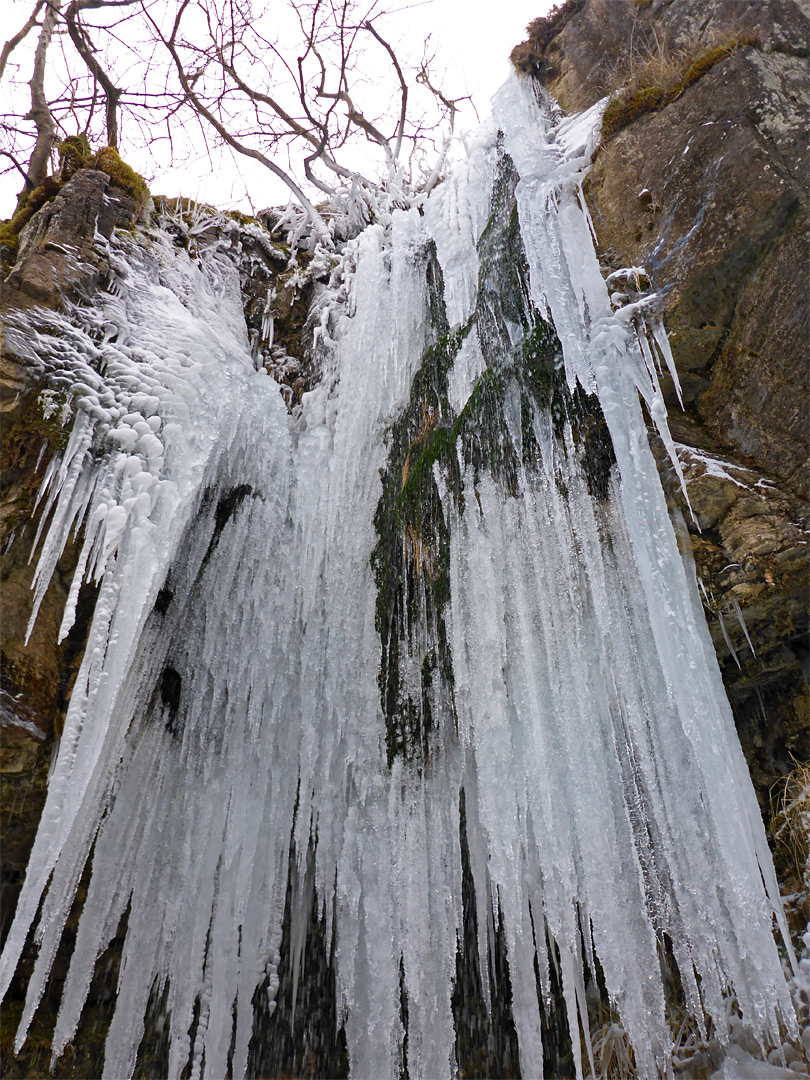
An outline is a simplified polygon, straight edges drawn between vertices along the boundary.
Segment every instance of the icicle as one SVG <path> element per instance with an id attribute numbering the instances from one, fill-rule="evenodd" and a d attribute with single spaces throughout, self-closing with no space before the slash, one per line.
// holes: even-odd
<path id="1" fill-rule="evenodd" d="M 732 598 L 732 605 L 735 611 L 739 623 L 742 629 L 751 651 L 752 655 L 756 658 L 756 653 L 747 628 L 739 603 L 736 598 Z"/>
<path id="2" fill-rule="evenodd" d="M 738 668 L 741 668 L 741 663 L 737 653 L 729 637 L 724 618 L 721 610 L 717 607 L 716 612 L 724 640 Z"/>
<path id="3" fill-rule="evenodd" d="M 106 1041 L 105 1076 L 132 1076 L 152 991 L 166 993 L 169 1080 L 246 1075 L 257 990 L 275 1010 L 287 885 L 293 1002 L 308 968 L 308 920 L 314 902 L 325 915 L 352 1076 L 397 1080 L 403 1060 L 402 996 L 408 1001 L 407 1055 L 411 1076 L 448 1077 L 456 1071 L 452 992 L 461 922 L 461 790 L 486 1007 L 496 948 L 506 948 L 523 1076 L 543 1074 L 540 1007 L 565 1009 L 578 1076 L 594 1068 L 584 977 L 599 968 L 642 1077 L 667 1073 L 671 1048 L 658 950 L 667 934 L 697 1026 L 721 1025 L 732 992 L 759 1039 L 796 1029 L 771 929 L 772 915 L 787 933 L 765 837 L 691 573 L 683 564 L 649 447 L 639 392 L 678 466 L 657 379 L 662 359 L 676 379 L 662 327 L 643 304 L 614 306 L 596 260 L 582 184 L 600 111 L 562 120 L 512 79 L 497 100 L 498 119 L 518 172 L 517 204 L 530 281 L 509 263 L 489 197 L 494 177 L 510 181 L 490 123 L 459 172 L 424 202 L 424 213 L 391 209 L 347 244 L 312 313 L 324 375 L 291 421 L 273 380 L 254 367 L 241 307 L 236 249 L 220 250 L 204 215 L 197 217 L 198 261 L 154 235 L 146 245 L 115 238 L 108 252 L 117 278 L 95 308 L 43 316 L 37 347 L 78 409 L 67 450 L 46 472 L 35 605 L 40 603 L 70 531 L 84 523 L 84 542 L 61 629 L 69 629 L 82 580 L 99 582 L 99 597 L 14 922 L 3 954 L 1 990 L 7 989 L 32 926 L 40 948 L 17 1041 L 31 1022 L 92 847 L 93 866 L 52 1046 L 56 1056 L 74 1036 L 96 962 L 128 913 L 116 1008 Z M 571 416 L 554 414 L 520 382 L 535 333 L 548 343 L 547 376 L 561 396 L 581 385 L 606 421 L 613 453 L 594 497 L 590 461 Z M 379 479 L 391 466 L 393 431 L 405 442 L 391 488 L 394 570 L 406 584 L 404 623 L 379 636 L 381 597 L 371 560 L 388 503 Z M 391 750 L 380 686 L 381 652 L 397 650 L 399 687 L 426 727 L 415 755 Z M 291 207 L 278 224 L 301 239 L 307 224 Z M 431 506 L 409 504 L 416 482 L 430 489 Z M 631 267 L 625 295 L 643 290 L 642 270 Z M 299 861 L 288 884 L 290 845 Z M 271 334 L 268 293 L 262 336 Z M 127 328 L 113 343 L 108 325 Z"/>

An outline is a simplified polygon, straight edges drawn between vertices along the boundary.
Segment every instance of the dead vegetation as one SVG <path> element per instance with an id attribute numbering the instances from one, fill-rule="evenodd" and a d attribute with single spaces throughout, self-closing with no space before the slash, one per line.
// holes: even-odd
<path id="1" fill-rule="evenodd" d="M 713 67 L 743 46 L 756 46 L 756 40 L 746 35 L 730 33 L 716 36 L 708 42 L 695 39 L 675 50 L 666 49 L 656 40 L 653 48 L 646 55 L 633 59 L 629 75 L 610 99 L 603 115 L 601 137 L 603 145 L 634 120 L 647 113 L 659 110 L 678 98 L 686 89 Z"/>
<path id="2" fill-rule="evenodd" d="M 783 898 L 791 930 L 801 931 L 810 922 L 810 763 L 794 760 L 795 766 L 788 776 L 778 781 L 771 789 L 771 815 L 769 830 L 774 846 L 774 857 L 780 880 L 785 883 L 782 889 L 788 892 Z"/>
<path id="3" fill-rule="evenodd" d="M 515 47 L 510 54 L 510 60 L 518 73 L 541 78 L 547 69 L 546 50 L 551 40 L 561 32 L 570 20 L 585 5 L 585 0 L 566 0 L 563 4 L 553 7 L 547 16 L 535 19 L 527 27 L 528 39 Z"/>

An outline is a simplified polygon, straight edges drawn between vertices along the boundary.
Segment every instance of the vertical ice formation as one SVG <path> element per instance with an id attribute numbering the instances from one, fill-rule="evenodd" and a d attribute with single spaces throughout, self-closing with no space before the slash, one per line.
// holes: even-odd
<path id="1" fill-rule="evenodd" d="M 593 117 L 555 125 L 524 85 L 512 80 L 496 100 L 496 117 L 519 182 L 492 128 L 462 167 L 429 198 L 424 214 L 395 212 L 390 230 L 372 224 L 349 246 L 350 286 L 322 310 L 322 340 L 334 342 L 324 379 L 291 420 L 273 381 L 253 370 L 233 265 L 214 242 L 194 262 L 155 235 L 111 249 L 113 284 L 95 306 L 38 328 L 10 328 L 73 396 L 78 414 L 68 447 L 47 478 L 50 519 L 37 572 L 40 597 L 70 528 L 85 521 L 85 547 L 69 609 L 86 568 L 101 582 L 98 605 L 21 898 L 2 960 L 5 991 L 32 925 L 39 950 L 18 1041 L 31 1023 L 86 860 L 93 869 L 53 1041 L 56 1056 L 75 1032 L 96 962 L 126 914 L 127 932 L 104 1075 L 132 1075 L 150 995 L 165 993 L 169 1033 L 168 1077 L 246 1075 L 257 987 L 275 996 L 291 837 L 300 884 L 312 881 L 336 936 L 337 982 L 353 1077 L 398 1077 L 403 1063 L 402 994 L 407 998 L 407 1067 L 412 1078 L 453 1076 L 457 1069 L 452 992 L 462 920 L 461 789 L 483 972 L 492 956 L 496 912 L 503 928 L 523 1076 L 543 1076 L 542 1015 L 563 1008 L 581 1076 L 580 1028 L 587 1053 L 586 983 L 601 979 L 632 1041 L 639 1075 L 654 1077 L 670 1068 L 660 956 L 669 943 L 693 1015 L 721 1017 L 732 992 L 753 1031 L 767 1040 L 793 1015 L 771 930 L 781 910 L 761 822 L 696 596 L 678 553 L 646 437 L 638 390 L 667 440 L 653 352 L 669 357 L 659 329 L 646 338 L 642 311 L 613 310 L 598 268 L 579 188 Z M 290 932 L 296 976 L 305 963 L 306 905 L 294 905 Z M 562 1002 L 553 1002 L 552 968 L 561 972 Z"/>

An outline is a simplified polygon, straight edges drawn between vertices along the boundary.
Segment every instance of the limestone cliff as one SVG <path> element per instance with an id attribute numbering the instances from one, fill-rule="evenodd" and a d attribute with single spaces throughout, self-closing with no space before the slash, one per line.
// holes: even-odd
<path id="1" fill-rule="evenodd" d="M 512 52 L 516 68 L 539 79 L 568 112 L 589 107 L 605 96 L 610 99 L 600 147 L 584 188 L 606 273 L 634 265 L 646 269 L 664 315 L 683 392 L 682 408 L 671 380 L 665 384 L 672 431 L 680 444 L 695 521 L 664 465 L 665 483 L 687 522 L 709 624 L 761 803 L 767 811 L 770 787 L 807 753 L 808 325 L 807 122 L 808 18 L 793 0 L 572 0 L 529 26 L 529 38 Z"/>

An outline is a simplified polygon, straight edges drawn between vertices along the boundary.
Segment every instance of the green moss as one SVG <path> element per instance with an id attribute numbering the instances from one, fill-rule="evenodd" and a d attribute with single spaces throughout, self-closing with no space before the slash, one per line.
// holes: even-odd
<path id="1" fill-rule="evenodd" d="M 114 185 L 124 190 L 135 202 L 140 211 L 149 200 L 149 192 L 145 180 L 123 161 L 114 148 L 107 147 L 92 155 L 86 135 L 68 136 L 58 146 L 60 165 L 59 174 L 47 178 L 33 192 L 21 194 L 13 218 L 0 223 L 0 246 L 3 250 L 3 262 L 7 265 L 15 261 L 21 231 L 38 210 L 57 195 L 65 183 L 81 168 L 97 169 L 106 173 Z"/>
<path id="2" fill-rule="evenodd" d="M 389 431 L 389 459 L 381 475 L 383 490 L 375 515 L 375 527 L 379 538 L 371 557 L 377 588 L 376 625 L 381 638 L 380 695 L 385 718 L 389 764 L 398 753 L 417 763 L 428 757 L 430 736 L 437 718 L 433 702 L 452 686 L 452 669 L 443 611 L 449 595 L 449 535 L 432 467 L 436 460 L 448 461 L 452 447 L 452 413 L 448 401 L 447 375 L 471 325 L 449 330 L 446 317 L 441 272 L 432 244 L 423 252 L 431 321 L 438 337 L 425 352 L 412 384 L 408 406 Z M 420 674 L 420 692 L 406 689 L 401 670 L 403 663 L 415 664 Z M 414 633 L 419 626 L 427 630 L 426 635 Z"/>
<path id="3" fill-rule="evenodd" d="M 105 147 L 98 151 L 93 160 L 93 166 L 109 176 L 113 184 L 127 193 L 134 201 L 138 210 L 144 209 L 149 200 L 150 194 L 145 180 L 121 159 L 116 149 L 112 147 Z"/>
<path id="4" fill-rule="evenodd" d="M 30 518 L 33 506 L 34 493 L 40 486 L 42 474 L 37 472 L 36 463 L 47 445 L 48 457 L 64 449 L 67 443 L 72 425 L 68 422 L 63 426 L 60 419 L 61 408 L 68 398 L 53 394 L 53 408 L 46 417 L 41 396 L 46 387 L 42 385 L 38 390 L 30 394 L 23 408 L 4 420 L 0 467 L 7 483 L 3 526 L 6 536 Z"/>
<path id="5" fill-rule="evenodd" d="M 736 39 L 732 41 L 718 45 L 708 50 L 691 63 L 685 72 L 678 86 L 677 94 L 681 92 L 698 79 L 717 63 L 729 56 L 742 44 L 753 44 L 751 40 L 743 41 Z"/>
<path id="6" fill-rule="evenodd" d="M 256 225 L 261 227 L 261 224 L 255 216 L 246 214 L 238 210 L 230 210 L 228 211 L 224 211 L 224 215 L 234 221 L 238 224 L 243 226 L 248 225 Z"/>
<path id="7" fill-rule="evenodd" d="M 371 557 L 377 588 L 376 625 L 381 640 L 380 695 L 386 726 L 389 763 L 400 753 L 419 766 L 429 755 L 432 733 L 441 716 L 453 715 L 454 680 L 444 614 L 450 598 L 450 530 L 436 475 L 461 513 L 465 513 L 463 475 L 471 473 L 473 491 L 484 474 L 495 479 L 507 496 L 519 497 L 525 474 L 540 467 L 542 454 L 536 433 L 550 422 L 563 456 L 572 442 L 593 495 L 605 496 L 614 459 L 612 446 L 597 399 L 579 388 L 571 394 L 566 382 L 560 344 L 553 328 L 533 307 L 528 292 L 528 270 L 519 230 L 515 199 L 517 174 L 505 155 L 495 178 L 490 217 L 478 243 L 480 273 L 475 314 L 464 327 L 448 330 L 436 252 L 427 251 L 426 275 L 431 317 L 438 338 L 425 352 L 412 384 L 408 405 L 389 431 L 389 457 L 381 476 L 383 491 L 373 520 L 379 538 Z M 455 416 L 448 402 L 448 373 L 473 326 L 486 364 L 461 412 Z"/>
<path id="8" fill-rule="evenodd" d="M 620 95 L 610 99 L 603 115 L 601 133 L 603 143 L 615 136 L 618 132 L 642 115 L 662 108 L 673 98 L 660 86 L 649 86 L 640 88 L 628 96 Z"/>
<path id="9" fill-rule="evenodd" d="M 61 158 L 68 150 L 72 150 L 85 159 L 89 159 L 92 152 L 89 140 L 86 134 L 82 133 L 74 136 L 68 136 L 60 143 L 58 150 Z"/>
<path id="10" fill-rule="evenodd" d="M 65 183 L 80 169 L 90 167 L 92 154 L 89 142 L 85 134 L 74 136 L 68 136 L 58 145 L 58 153 L 60 164 L 59 172 L 61 183 Z"/>
<path id="11" fill-rule="evenodd" d="M 24 227 L 37 211 L 57 194 L 61 186 L 60 182 L 53 177 L 49 177 L 30 193 L 24 193 L 20 198 L 14 214 L 12 218 L 0 224 L 0 245 L 7 249 L 9 257 L 3 261 L 12 261 L 16 255 L 20 235 Z"/>

